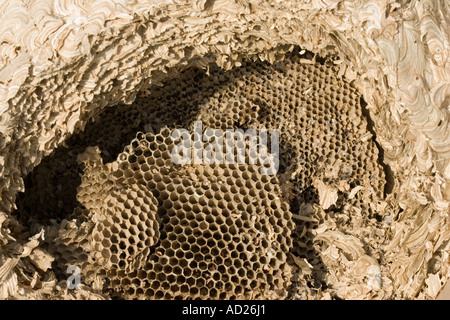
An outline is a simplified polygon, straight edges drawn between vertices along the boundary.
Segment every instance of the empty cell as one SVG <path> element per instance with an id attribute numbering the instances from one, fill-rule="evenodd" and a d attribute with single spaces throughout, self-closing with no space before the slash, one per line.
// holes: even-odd
<path id="1" fill-rule="evenodd" d="M 195 287 L 190 287 L 189 292 L 191 297 L 192 297 L 196 296 L 199 292 L 199 289 Z"/>
<path id="2" fill-rule="evenodd" d="M 169 241 L 165 239 L 161 241 L 161 246 L 166 249 L 170 248 L 171 246 L 171 245 L 170 241 Z"/>
<path id="3" fill-rule="evenodd" d="M 181 199 L 183 203 L 181 208 L 186 212 L 188 212 L 192 211 L 192 204 L 187 201 L 189 201 L 186 197 L 184 202 L 183 197 L 183 195 L 181 195 L 180 197 L 180 201 Z"/>
<path id="4" fill-rule="evenodd" d="M 234 288 L 234 293 L 238 295 L 242 293 L 243 291 L 243 290 L 242 286 L 238 285 Z M 231 297 L 230 298 L 231 300 Z"/>
<path id="5" fill-rule="evenodd" d="M 196 269 L 198 264 L 196 260 L 192 260 L 191 262 L 190 260 L 189 267 L 190 268 L 195 269 L 195 267 Z M 192 255 L 193 257 L 195 256 L 193 255 Z"/>
<path id="6" fill-rule="evenodd" d="M 164 292 L 160 290 L 159 290 L 155 292 L 155 298 L 158 299 L 162 299 L 164 296 Z"/>
<path id="7" fill-rule="evenodd" d="M 201 270 L 207 270 L 208 268 L 208 266 L 206 262 L 202 261 L 201 260 L 198 264 L 198 268 Z M 197 260 L 195 257 L 193 258 Z M 202 259 L 201 257 L 200 259 Z"/>
<path id="8" fill-rule="evenodd" d="M 191 235 L 188 235 L 187 240 L 188 243 L 191 244 L 195 243 L 196 241 L 196 240 L 195 236 Z M 186 228 L 185 231 L 185 235 L 186 233 L 186 231 L 191 230 L 190 228 Z M 183 248 L 186 248 L 187 251 L 189 247 L 189 245 L 187 249 L 186 246 L 183 247 L 182 245 L 182 249 Z"/>
<path id="9" fill-rule="evenodd" d="M 205 286 L 205 280 L 201 278 L 197 279 L 196 278 L 195 283 L 196 287 L 201 288 Z"/>
<path id="10" fill-rule="evenodd" d="M 201 247 L 205 245 L 206 244 L 206 240 L 202 237 L 200 238 L 198 238 L 197 241 L 197 245 Z"/>

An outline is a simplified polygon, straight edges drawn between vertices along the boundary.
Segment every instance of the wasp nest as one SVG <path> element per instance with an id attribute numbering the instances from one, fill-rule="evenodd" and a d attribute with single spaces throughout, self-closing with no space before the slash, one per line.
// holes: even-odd
<path id="1" fill-rule="evenodd" d="M 131 106 L 111 110 L 98 121 L 91 122 L 84 133 L 68 140 L 69 152 L 57 152 L 34 171 L 26 183 L 32 192 L 19 200 L 19 214 L 28 221 L 31 208 L 56 200 L 61 201 L 59 208 L 49 205 L 42 215 L 34 208 L 34 220 L 45 225 L 66 218 L 57 226 L 48 228 L 47 250 L 54 255 L 56 274 L 63 279 L 69 265 L 80 266 L 83 283 L 96 292 L 112 297 L 158 299 L 189 298 L 213 299 L 284 298 L 293 293 L 303 295 L 303 287 L 325 286 L 328 281 L 324 269 L 332 262 L 327 255 L 318 255 L 321 245 L 345 232 L 371 239 L 371 256 L 356 242 L 352 262 L 366 257 L 381 276 L 377 260 L 383 238 L 369 230 L 383 229 L 377 222 L 385 184 L 384 171 L 378 162 L 378 151 L 367 128 L 360 97 L 355 88 L 336 76 L 338 69 L 329 63 L 312 61 L 311 56 L 294 53 L 274 65 L 260 62 L 247 62 L 241 67 L 228 72 L 214 70 L 209 76 L 192 68 L 182 74 L 181 79 L 167 82 L 164 86 L 140 98 Z M 173 134 L 176 128 L 189 128 L 187 147 L 196 146 L 197 156 L 202 156 L 211 140 L 219 139 L 213 128 L 221 131 L 243 129 L 231 142 L 219 140 L 224 148 L 234 146 L 231 163 L 226 163 L 215 153 L 209 163 L 176 164 L 172 153 L 179 142 Z M 279 153 L 279 168 L 275 175 L 266 174 L 272 164 L 256 159 L 251 165 L 250 137 L 243 130 L 268 129 L 268 140 L 274 140 L 273 129 L 279 132 L 279 151 L 274 145 L 266 152 Z M 64 167 L 66 176 L 81 175 L 80 181 L 74 180 L 76 201 L 57 193 L 51 193 L 38 182 L 40 176 L 56 177 Z M 317 233 L 316 229 L 325 225 L 335 218 L 340 230 L 328 236 Z M 311 264 L 323 277 L 301 274 L 299 260 Z M 198 123 L 205 128 L 199 141 L 194 139 Z M 66 217 L 60 211 L 71 206 L 77 207 Z M 239 146 L 244 148 L 242 163 L 237 163 Z M 297 279 L 292 281 L 292 269 L 297 272 Z M 129 132 L 138 131 L 130 142 Z M 128 140 L 122 153 L 116 151 Z M 102 147 L 86 147 L 95 142 Z M 371 276 L 361 271 L 361 278 Z M 116 160 L 105 164 L 104 159 Z M 349 277 L 349 284 L 357 281 Z"/>
<path id="2" fill-rule="evenodd" d="M 38 6 L 11 0 L 0 6 L 0 280 L 0 297 L 55 298 L 285 298 L 318 299 L 341 298 L 436 298 L 448 279 L 450 247 L 449 218 L 450 182 L 448 24 L 448 4 L 430 0 L 408 2 L 368 0 L 358 2 L 337 0 L 333 3 L 302 1 L 246 1 L 225 0 L 182 2 L 141 1 L 116 5 L 106 1 L 82 2 L 45 0 Z M 269 130 L 270 141 L 279 136 L 279 150 L 269 149 L 279 156 L 275 175 L 265 174 L 274 168 L 266 163 L 173 163 L 170 156 L 176 142 L 168 138 L 177 129 L 193 130 L 201 121 L 207 141 L 221 139 L 208 129 Z M 65 281 L 72 266 L 80 268 L 82 283 L 76 291 L 68 289 Z M 248 147 L 250 142 L 244 139 L 239 145 Z"/>

